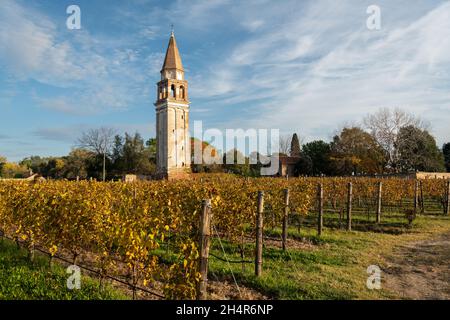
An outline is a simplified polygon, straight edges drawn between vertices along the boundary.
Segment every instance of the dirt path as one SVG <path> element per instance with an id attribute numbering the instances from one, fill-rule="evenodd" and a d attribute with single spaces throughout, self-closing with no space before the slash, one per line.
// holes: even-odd
<path id="1" fill-rule="evenodd" d="M 450 232 L 433 239 L 413 243 L 399 247 L 388 261 L 387 267 L 384 268 L 385 281 L 384 286 L 388 289 L 395 292 L 401 297 L 407 299 L 450 299 Z"/>

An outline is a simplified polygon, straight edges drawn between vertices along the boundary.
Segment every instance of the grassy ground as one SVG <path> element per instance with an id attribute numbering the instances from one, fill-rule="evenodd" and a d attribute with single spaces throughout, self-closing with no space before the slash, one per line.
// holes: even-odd
<path id="1" fill-rule="evenodd" d="M 393 253 L 394 248 L 403 244 L 429 238 L 450 231 L 450 218 L 441 216 L 419 216 L 409 228 L 404 219 L 398 215 L 386 220 L 379 226 L 369 231 L 353 231 L 349 232 L 333 228 L 326 228 L 320 238 L 313 227 L 315 216 L 304 222 L 299 235 L 297 227 L 289 227 L 290 247 L 285 253 L 280 248 L 282 244 L 278 241 L 266 241 L 263 255 L 264 263 L 262 276 L 257 278 L 253 275 L 254 269 L 253 264 L 248 264 L 244 267 L 240 264 L 229 264 L 214 258 L 210 258 L 210 279 L 225 280 L 233 282 L 231 275 L 230 268 L 232 269 L 238 283 L 253 288 L 271 298 L 278 299 L 394 299 L 400 296 L 386 289 L 376 290 L 370 290 L 366 288 L 367 272 L 367 267 L 371 265 L 378 265 L 382 270 L 386 263 L 386 258 Z M 241 260 L 235 246 L 222 242 L 229 260 Z M 375 223 L 366 221 L 364 217 L 355 219 L 356 230 L 365 230 Z M 225 256 L 216 238 L 213 242 L 212 253 L 219 256 Z M 254 245 L 250 243 L 245 246 L 245 254 L 246 260 L 251 260 L 253 256 Z M 280 239 L 280 230 L 266 230 L 266 235 Z M 339 223 L 332 218 L 326 218 L 326 225 L 335 226 Z"/>
<path id="2" fill-rule="evenodd" d="M 67 289 L 67 280 L 70 275 L 66 273 L 66 269 L 57 264 L 50 268 L 48 257 L 36 256 L 32 264 L 27 257 L 27 251 L 22 249 L 18 249 L 16 245 L 8 240 L 0 241 L 0 299 L 7 300 L 26 300 L 30 299 L 35 300 L 94 300 L 111 299 L 127 299 L 126 295 L 108 286 L 100 291 L 98 281 L 88 277 L 82 276 L 80 290 L 71 290 Z"/>

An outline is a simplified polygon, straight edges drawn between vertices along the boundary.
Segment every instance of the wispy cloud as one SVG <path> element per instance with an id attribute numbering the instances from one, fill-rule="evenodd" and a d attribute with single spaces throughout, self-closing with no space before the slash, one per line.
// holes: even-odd
<path id="1" fill-rule="evenodd" d="M 262 19 L 273 28 L 253 31 L 253 36 L 237 44 L 230 52 L 229 58 L 212 70 L 205 70 L 196 76 L 200 79 L 207 77 L 208 89 L 193 84 L 195 93 L 206 98 L 215 97 L 217 109 L 230 104 L 240 104 L 253 111 L 250 117 L 236 117 L 216 122 L 220 126 L 263 127 L 276 127 L 289 131 L 298 130 L 309 139 L 326 137 L 339 122 L 358 118 L 381 107 L 401 107 L 422 116 L 430 121 L 441 142 L 450 136 L 450 132 L 447 124 L 450 119 L 449 89 L 450 81 L 450 38 L 445 30 L 450 30 L 450 3 L 439 1 L 426 4 L 416 3 L 414 12 L 409 16 L 404 14 L 406 2 L 400 1 L 394 5 L 382 1 L 382 17 L 389 16 L 384 23 L 381 31 L 370 31 L 365 26 L 367 6 L 350 1 L 335 2 L 325 1 L 309 1 L 302 8 L 302 14 L 288 14 L 282 18 L 276 14 L 244 9 L 248 4 L 234 9 L 245 13 L 247 21 Z M 284 12 L 280 7 L 294 8 L 295 4 L 288 2 L 276 3 L 275 12 Z"/>
<path id="2" fill-rule="evenodd" d="M 260 0 L 237 1 L 223 0 L 174 1 L 163 3 L 150 0 L 112 1 L 104 15 L 83 24 L 83 30 L 71 31 L 65 29 L 62 17 L 52 16 L 52 10 L 44 11 L 45 6 L 19 0 L 2 0 L 0 12 L 0 108 L 8 113 L 5 118 L 22 119 L 19 113 L 36 111 L 43 114 L 41 120 L 20 122 L 16 133 L 2 121 L 1 131 L 12 138 L 2 140 L 1 153 L 21 154 L 9 142 L 28 130 L 44 154 L 68 151 L 81 131 L 98 124 L 116 127 L 121 132 L 140 132 L 147 136 L 154 135 L 154 118 L 155 84 L 158 80 L 171 23 L 175 23 L 175 30 L 182 55 L 190 92 L 192 120 L 204 120 L 206 125 L 221 128 L 279 128 L 286 133 L 297 132 L 307 140 L 322 138 L 327 139 L 341 123 L 358 120 L 381 107 L 399 107 L 423 117 L 430 122 L 440 144 L 450 138 L 450 36 L 450 2 L 440 0 L 380 0 L 376 2 L 382 9 L 382 27 L 379 32 L 366 29 L 367 7 L 374 1 L 364 0 L 286 0 L 282 1 Z M 93 15 L 98 7 L 86 4 L 81 8 Z M 86 125 L 73 125 L 74 119 Z"/>
<path id="3" fill-rule="evenodd" d="M 44 97 L 37 101 L 43 106 L 52 110 L 67 113 L 86 113 L 90 114 L 94 112 L 125 110 L 133 106 L 133 102 L 147 93 L 143 88 L 149 84 L 148 74 L 142 72 L 142 63 L 147 57 L 141 55 L 139 51 L 126 47 L 127 41 L 121 42 L 119 46 L 105 37 L 94 37 L 85 29 L 73 31 L 57 28 L 50 18 L 32 8 L 24 8 L 17 2 L 10 0 L 4 0 L 0 12 L 0 57 L 6 71 L 18 81 L 34 80 L 46 85 L 66 90 L 63 95 L 55 97 Z"/>

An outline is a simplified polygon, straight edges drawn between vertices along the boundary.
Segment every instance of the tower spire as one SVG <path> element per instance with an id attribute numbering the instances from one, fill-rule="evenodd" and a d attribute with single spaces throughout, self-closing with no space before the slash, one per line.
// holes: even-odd
<path id="1" fill-rule="evenodd" d="M 180 54 L 177 45 L 173 29 L 173 24 L 172 26 L 172 30 L 171 35 L 166 53 L 164 63 L 162 69 L 162 71 L 169 70 L 171 70 L 176 71 L 174 70 L 184 71 Z"/>

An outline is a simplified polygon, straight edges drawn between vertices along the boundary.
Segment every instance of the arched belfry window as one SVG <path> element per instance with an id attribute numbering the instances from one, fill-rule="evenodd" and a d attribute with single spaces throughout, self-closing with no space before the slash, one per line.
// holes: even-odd
<path id="1" fill-rule="evenodd" d="M 180 89 L 180 97 L 183 99 L 185 99 L 185 90 L 184 86 L 181 86 Z"/>
<path id="2" fill-rule="evenodd" d="M 176 91 L 175 86 L 173 83 L 171 86 L 171 96 L 174 98 L 176 98 Z"/>

